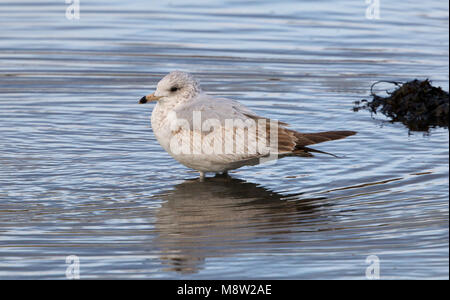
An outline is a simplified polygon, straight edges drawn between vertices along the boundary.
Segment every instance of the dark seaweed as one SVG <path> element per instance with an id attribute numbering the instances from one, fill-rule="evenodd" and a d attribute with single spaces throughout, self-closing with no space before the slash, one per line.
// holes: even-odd
<path id="1" fill-rule="evenodd" d="M 402 84 L 395 82 L 388 82 L 399 86 L 395 90 L 386 97 L 382 97 L 375 94 L 372 90 L 376 84 L 384 81 L 377 82 L 372 85 L 371 90 L 372 101 L 363 100 L 355 102 L 354 111 L 358 111 L 362 109 L 371 111 L 373 113 L 380 112 L 390 118 L 392 122 L 401 122 L 412 131 L 429 131 L 430 128 L 439 127 L 448 128 L 449 122 L 449 93 L 443 90 L 439 87 L 433 87 L 428 79 L 421 81 L 416 79 Z"/>

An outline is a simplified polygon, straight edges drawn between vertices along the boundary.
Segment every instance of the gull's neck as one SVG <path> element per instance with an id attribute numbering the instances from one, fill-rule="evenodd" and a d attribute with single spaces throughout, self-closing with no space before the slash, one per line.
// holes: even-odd
<path id="1" fill-rule="evenodd" d="M 152 112 L 151 119 L 152 127 L 156 131 L 165 127 L 168 125 L 168 121 L 167 116 L 168 118 L 169 113 L 178 107 L 192 101 L 196 101 L 192 98 L 198 97 L 198 94 L 191 98 L 184 98 L 180 97 L 161 100 L 157 102 Z"/>

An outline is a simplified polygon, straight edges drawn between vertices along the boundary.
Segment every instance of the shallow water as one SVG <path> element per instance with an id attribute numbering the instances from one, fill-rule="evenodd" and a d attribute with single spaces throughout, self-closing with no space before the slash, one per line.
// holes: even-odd
<path id="1" fill-rule="evenodd" d="M 80 278 L 229 278 L 275 278 L 366 279 L 367 256 L 378 256 L 381 278 L 448 278 L 448 253 L 449 137 L 447 129 L 434 129 L 428 134 L 410 132 L 401 124 L 389 124 L 380 116 L 371 117 L 367 112 L 352 112 L 353 102 L 368 97 L 370 85 L 377 80 L 403 81 L 430 78 L 436 86 L 449 90 L 448 2 L 444 1 L 381 3 L 379 20 L 366 19 L 366 1 L 304 1 L 300 4 L 289 1 L 197 1 L 197 5 L 181 1 L 134 1 L 126 4 L 112 1 L 81 1 L 80 20 L 66 20 L 64 1 L 0 1 L 0 279 L 66 278 L 66 256 L 77 255 L 80 261 Z M 208 93 L 235 98 L 263 115 L 290 123 L 292 128 L 305 132 L 341 129 L 358 131 L 357 135 L 343 140 L 321 144 L 315 148 L 342 156 L 338 159 L 320 154 L 313 158 L 285 158 L 271 165 L 241 168 L 231 173 L 232 178 L 210 178 L 204 183 L 197 182 L 197 174 L 172 160 L 155 141 L 149 122 L 152 105 L 137 105 L 138 98 L 153 91 L 159 78 L 175 68 L 195 73 Z"/>

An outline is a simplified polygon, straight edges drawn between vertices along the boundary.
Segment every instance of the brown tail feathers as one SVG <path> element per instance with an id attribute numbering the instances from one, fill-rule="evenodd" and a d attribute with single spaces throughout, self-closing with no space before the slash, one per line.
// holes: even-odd
<path id="1" fill-rule="evenodd" d="M 356 132 L 352 131 L 332 131 L 313 133 L 301 133 L 291 130 L 290 130 L 293 134 L 295 138 L 295 147 L 292 153 L 293 155 L 304 156 L 314 156 L 309 152 L 314 152 L 318 153 L 327 154 L 332 156 L 337 157 L 336 155 L 322 151 L 313 149 L 305 146 L 324 142 L 341 139 L 356 134 Z"/>

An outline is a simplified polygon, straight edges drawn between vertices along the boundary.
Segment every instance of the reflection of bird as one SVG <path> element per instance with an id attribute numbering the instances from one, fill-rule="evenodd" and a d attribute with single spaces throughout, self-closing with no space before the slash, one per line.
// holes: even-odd
<path id="1" fill-rule="evenodd" d="M 158 141 L 165 150 L 181 163 L 193 169 L 200 171 L 200 178 L 203 179 L 205 172 L 221 173 L 247 165 L 255 165 L 269 158 L 280 158 L 286 156 L 312 156 L 310 152 L 322 152 L 306 147 L 309 145 L 344 138 L 356 133 L 352 131 L 332 131 L 313 133 L 301 133 L 285 128 L 287 124 L 261 117 L 240 103 L 230 99 L 222 98 L 215 98 L 202 92 L 199 84 L 190 74 L 178 71 L 166 75 L 158 84 L 156 91 L 152 94 L 141 98 L 140 103 L 145 103 L 151 101 L 158 101 L 153 111 L 151 120 L 153 130 Z"/>
<path id="2" fill-rule="evenodd" d="M 169 266 L 169 270 L 185 273 L 197 272 L 206 257 L 217 257 L 239 252 L 250 252 L 264 246 L 265 242 L 269 246 L 276 242 L 276 238 L 283 234 L 291 234 L 296 226 L 308 226 L 308 222 L 317 218 L 319 205 L 315 201 L 325 198 L 305 199 L 300 199 L 302 193 L 284 195 L 271 191 L 252 183 L 222 175 L 218 175 L 203 182 L 196 180 L 188 180 L 176 186 L 170 190 L 154 196 L 165 201 L 162 205 L 156 215 L 155 229 L 158 235 L 154 242 L 157 247 L 161 249 L 164 254 L 162 258 Z"/>

